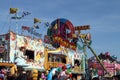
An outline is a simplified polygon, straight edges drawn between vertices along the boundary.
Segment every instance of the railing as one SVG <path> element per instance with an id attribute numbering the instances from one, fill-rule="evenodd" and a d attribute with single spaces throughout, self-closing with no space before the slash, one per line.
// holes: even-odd
<path id="1" fill-rule="evenodd" d="M 60 67 L 66 64 L 59 62 L 48 62 L 48 64 L 47 64 L 49 68 L 58 67 Z"/>

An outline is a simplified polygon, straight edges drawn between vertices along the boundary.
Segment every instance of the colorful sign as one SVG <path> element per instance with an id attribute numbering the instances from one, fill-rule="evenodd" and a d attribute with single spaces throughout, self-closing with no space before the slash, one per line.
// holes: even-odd
<path id="1" fill-rule="evenodd" d="M 66 47 L 66 48 L 70 48 L 74 50 L 76 50 L 76 45 L 75 44 L 70 42 L 67 40 L 65 40 L 60 36 L 55 35 L 53 38 L 53 41 L 56 42 L 60 43 L 60 45 Z"/>
<path id="2" fill-rule="evenodd" d="M 52 43 L 52 46 L 56 48 L 60 47 L 61 46 L 65 46 L 63 47 L 69 48 L 75 50 L 76 50 L 76 46 L 75 45 L 77 44 L 70 42 L 73 40 L 73 36 L 72 36 L 75 32 L 74 27 L 70 21 L 66 19 L 61 18 L 59 19 L 54 20 L 51 24 L 51 27 L 48 28 L 47 35 L 49 36 Z"/>
<path id="3" fill-rule="evenodd" d="M 35 59 L 26 61 L 26 63 L 22 65 L 29 65 L 28 69 L 29 68 L 30 68 L 34 67 L 35 69 L 35 67 L 40 68 L 42 68 L 43 70 L 44 66 L 43 63 L 44 65 L 44 47 L 41 39 L 31 39 L 31 38 L 26 36 L 18 35 L 12 32 L 10 32 L 11 36 L 10 34 L 10 62 L 14 62 L 16 58 L 15 54 L 16 55 L 20 50 L 18 49 L 21 47 L 25 47 L 27 51 L 28 50 L 32 51 L 34 52 L 29 54 L 34 54 L 34 58 Z M 39 58 L 38 60 L 38 56 L 39 54 Z"/>

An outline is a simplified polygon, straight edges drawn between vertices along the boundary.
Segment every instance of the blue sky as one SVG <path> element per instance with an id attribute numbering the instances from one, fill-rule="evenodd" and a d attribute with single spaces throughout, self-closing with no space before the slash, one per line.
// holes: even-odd
<path id="1" fill-rule="evenodd" d="M 91 29 L 83 32 L 84 33 L 88 33 L 88 32 L 92 34 L 92 47 L 98 55 L 101 52 L 107 52 L 107 51 L 111 53 L 111 55 L 116 55 L 120 61 L 120 55 L 119 57 L 120 51 L 120 35 L 119 37 L 120 31 L 120 10 L 119 6 L 120 4 L 120 0 L 1 0 L 0 3 L 0 34 L 5 33 L 8 31 L 9 27 L 10 26 L 12 30 L 16 31 L 16 28 L 15 21 L 11 21 L 10 19 L 11 15 L 9 13 L 9 8 L 13 7 L 15 8 L 19 8 L 19 12 L 26 11 L 30 12 L 32 14 L 27 16 L 26 15 L 25 19 L 19 20 L 18 23 L 18 29 L 22 28 L 21 27 L 20 25 L 32 26 L 33 24 L 33 18 L 36 17 L 40 19 L 44 22 L 48 21 L 49 22 L 51 23 L 54 20 L 58 18 L 65 18 L 71 21 L 74 26 L 82 25 L 86 25 L 86 24 L 90 25 Z M 41 27 L 39 30 L 40 33 L 46 33 L 44 32 L 43 32 L 46 28 L 42 26 Z M 93 54 L 87 50 L 88 52 L 88 57 L 93 56 Z"/>

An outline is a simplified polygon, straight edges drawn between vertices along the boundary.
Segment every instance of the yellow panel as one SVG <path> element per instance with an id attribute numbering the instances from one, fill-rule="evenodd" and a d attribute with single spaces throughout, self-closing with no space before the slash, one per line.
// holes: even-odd
<path id="1" fill-rule="evenodd" d="M 0 66 L 14 66 L 16 64 L 12 63 L 8 63 L 0 62 Z"/>

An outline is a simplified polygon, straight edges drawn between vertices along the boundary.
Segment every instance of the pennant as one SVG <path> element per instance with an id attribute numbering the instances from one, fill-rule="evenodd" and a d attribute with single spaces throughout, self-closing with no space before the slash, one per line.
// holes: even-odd
<path id="1" fill-rule="evenodd" d="M 13 16 L 13 17 L 10 18 L 12 19 L 21 19 L 22 17 Z"/>
<path id="2" fill-rule="evenodd" d="M 18 9 L 16 8 L 10 8 L 10 14 L 14 14 L 17 13 Z"/>
<path id="3" fill-rule="evenodd" d="M 10 36 L 9 38 L 9 34 L 5 34 L 5 40 L 9 40 Z"/>
<path id="4" fill-rule="evenodd" d="M 39 29 L 39 26 L 38 25 L 34 25 L 34 28 Z"/>
<path id="5" fill-rule="evenodd" d="M 40 20 L 36 18 L 34 18 L 34 24 L 37 23 L 41 23 L 41 20 Z"/>
<path id="6" fill-rule="evenodd" d="M 50 38 L 49 36 L 45 35 L 44 38 L 44 42 L 47 43 L 51 43 Z"/>
<path id="7" fill-rule="evenodd" d="M 50 25 L 49 22 L 45 22 L 44 25 L 47 27 Z"/>
<path id="8" fill-rule="evenodd" d="M 30 28 L 31 27 L 23 26 L 22 25 L 22 30 L 29 30 Z"/>
<path id="9" fill-rule="evenodd" d="M 23 11 L 22 13 L 22 17 L 26 16 L 31 14 L 32 13 L 28 12 Z"/>
<path id="10" fill-rule="evenodd" d="M 41 37 L 43 35 L 41 34 L 37 32 L 36 33 L 36 29 L 35 31 L 33 27 L 29 27 L 31 28 L 28 30 L 28 33 L 32 34 L 38 37 Z"/>

